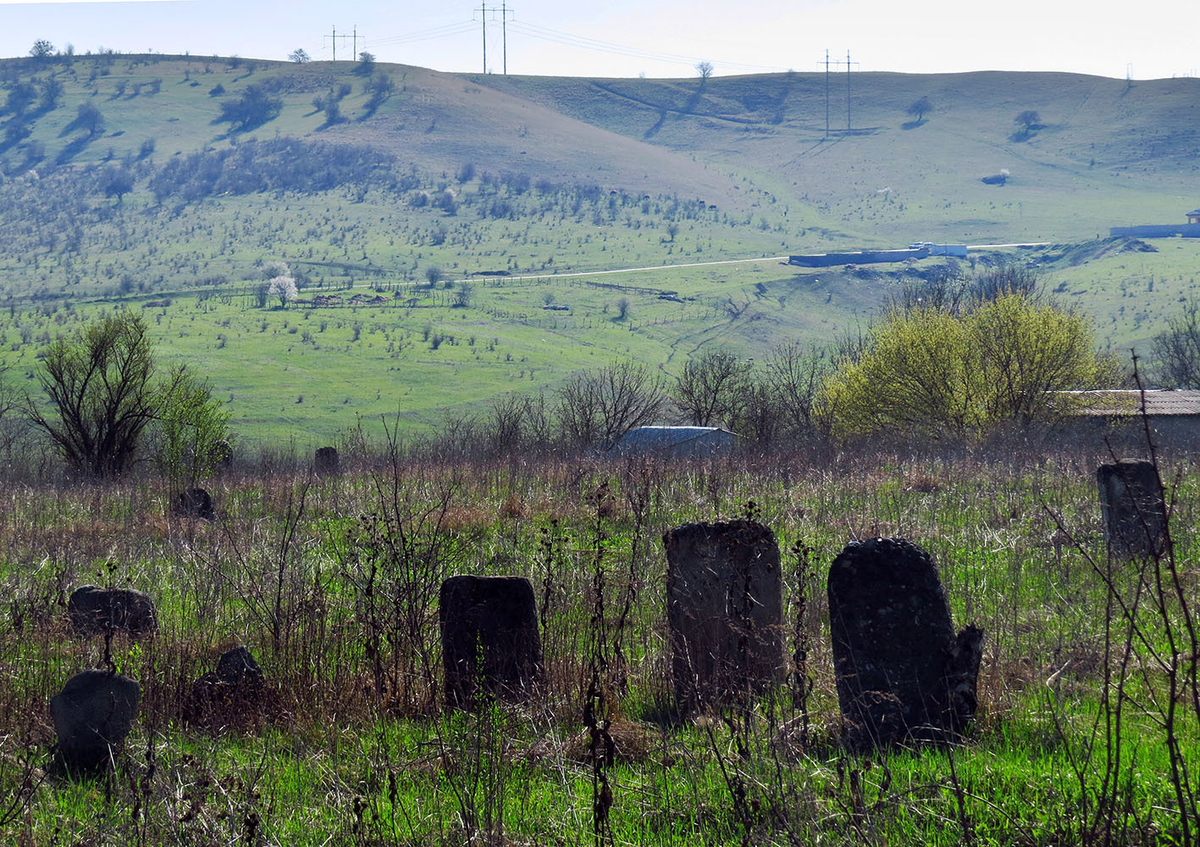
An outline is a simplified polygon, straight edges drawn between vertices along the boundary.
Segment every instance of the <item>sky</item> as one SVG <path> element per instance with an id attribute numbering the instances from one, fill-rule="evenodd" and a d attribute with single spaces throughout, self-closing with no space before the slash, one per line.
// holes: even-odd
<path id="1" fill-rule="evenodd" d="M 1200 3 L 1189 0 L 1143 0 L 1134 4 L 1100 0 L 761 0 L 505 0 L 505 15 L 498 0 L 340 0 L 334 3 L 276 0 L 0 0 L 0 57 L 26 56 L 35 39 L 47 39 L 60 51 L 71 45 L 78 55 L 104 48 L 127 53 L 153 52 L 283 59 L 299 48 L 316 60 L 348 60 L 365 49 L 381 60 L 455 72 L 603 77 L 689 77 L 699 62 L 711 63 L 715 75 L 823 70 L 826 54 L 844 71 L 848 53 L 854 71 L 947 73 L 983 70 L 1065 71 L 1119 78 L 1149 79 L 1196 75 L 1200 69 Z"/>

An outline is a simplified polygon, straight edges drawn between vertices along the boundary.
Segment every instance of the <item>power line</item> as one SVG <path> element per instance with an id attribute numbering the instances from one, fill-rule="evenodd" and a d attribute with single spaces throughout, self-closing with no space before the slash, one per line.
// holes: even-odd
<path id="1" fill-rule="evenodd" d="M 338 35 L 335 26 L 332 29 L 332 34 L 323 37 L 332 42 L 332 51 L 333 61 L 337 61 L 336 55 L 338 39 L 344 40 L 352 40 L 352 57 L 358 56 L 357 46 L 358 38 L 356 25 L 353 29 L 351 35 Z"/>

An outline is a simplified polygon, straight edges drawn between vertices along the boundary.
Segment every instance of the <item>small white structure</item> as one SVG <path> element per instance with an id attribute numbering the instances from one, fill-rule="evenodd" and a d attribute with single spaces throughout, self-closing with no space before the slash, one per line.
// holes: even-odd
<path id="1" fill-rule="evenodd" d="M 642 426 L 631 431 L 617 441 L 609 451 L 610 455 L 619 457 L 640 456 L 651 456 L 663 458 L 694 458 L 727 455 L 737 443 L 738 436 L 734 433 L 719 427 L 683 426 Z"/>

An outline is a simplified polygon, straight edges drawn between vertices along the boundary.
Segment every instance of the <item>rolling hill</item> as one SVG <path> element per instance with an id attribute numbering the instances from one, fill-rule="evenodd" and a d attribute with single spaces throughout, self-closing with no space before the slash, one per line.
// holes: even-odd
<path id="1" fill-rule="evenodd" d="M 407 428 L 428 428 L 510 390 L 552 390 L 569 372 L 631 354 L 673 375 L 690 354 L 710 344 L 757 356 L 785 338 L 824 342 L 868 321 L 882 301 L 925 265 L 806 271 L 774 262 L 705 263 L 928 240 L 971 243 L 1050 242 L 1052 247 L 1008 252 L 1008 259 L 1039 264 L 1055 295 L 1094 316 L 1102 346 L 1144 346 L 1190 292 L 1199 251 L 1190 241 L 1156 242 L 1157 249 L 1106 240 L 1109 225 L 1178 221 L 1194 207 L 1200 136 L 1200 80 L 1131 82 L 1063 74 L 852 75 L 846 128 L 846 76 L 831 79 L 827 135 L 825 75 L 799 74 L 674 80 L 542 78 L 444 74 L 415 67 L 108 54 L 42 62 L 28 59 L 0 61 L 0 279 L 8 313 L 0 328 L 10 375 L 24 382 L 49 338 L 116 304 L 146 309 L 166 357 L 200 361 L 246 430 L 266 438 L 300 432 L 325 439 L 366 418 L 401 410 Z M 285 260 L 304 287 L 301 305 L 273 309 L 258 296 L 264 262 Z M 918 121 L 906 109 L 923 96 L 933 108 Z M 686 265 L 593 277 L 563 274 Z M 969 264 L 1001 260 L 1003 252 L 973 255 Z M 1038 113 L 1028 130 L 1014 119 L 1024 110 Z"/>

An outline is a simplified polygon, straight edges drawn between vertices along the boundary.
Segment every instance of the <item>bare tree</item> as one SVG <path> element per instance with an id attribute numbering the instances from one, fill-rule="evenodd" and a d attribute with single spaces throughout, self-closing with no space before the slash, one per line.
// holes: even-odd
<path id="1" fill-rule="evenodd" d="M 714 71 L 714 68 L 711 62 L 705 60 L 696 64 L 695 68 L 701 80 L 702 84 L 706 82 L 712 75 Z"/>
<path id="2" fill-rule="evenodd" d="M 691 425 L 702 426 L 728 426 L 751 386 L 752 361 L 740 359 L 730 352 L 717 350 L 703 353 L 687 362 L 672 392 L 672 398 L 683 419 Z"/>
<path id="3" fill-rule="evenodd" d="M 1158 361 L 1159 379 L 1163 387 L 1195 389 L 1200 387 L 1200 301 L 1189 299 L 1181 312 L 1169 320 L 1167 329 L 1154 337 L 1152 349 L 1152 358 Z"/>
<path id="4" fill-rule="evenodd" d="M 776 399 L 783 420 L 783 424 L 793 437 L 807 437 L 819 431 L 817 400 L 823 381 L 831 369 L 830 358 L 824 349 L 788 341 L 772 350 L 767 360 L 767 383 Z"/>
<path id="5" fill-rule="evenodd" d="M 667 399 L 660 382 L 644 364 L 620 360 L 601 369 L 574 374 L 557 392 L 556 417 L 564 438 L 573 446 L 609 445 L 634 428 L 655 421 L 666 405 Z"/>
<path id="6" fill-rule="evenodd" d="M 303 48 L 299 48 L 288 55 L 288 59 L 293 62 L 299 64 L 310 62 L 310 56 Z"/>

